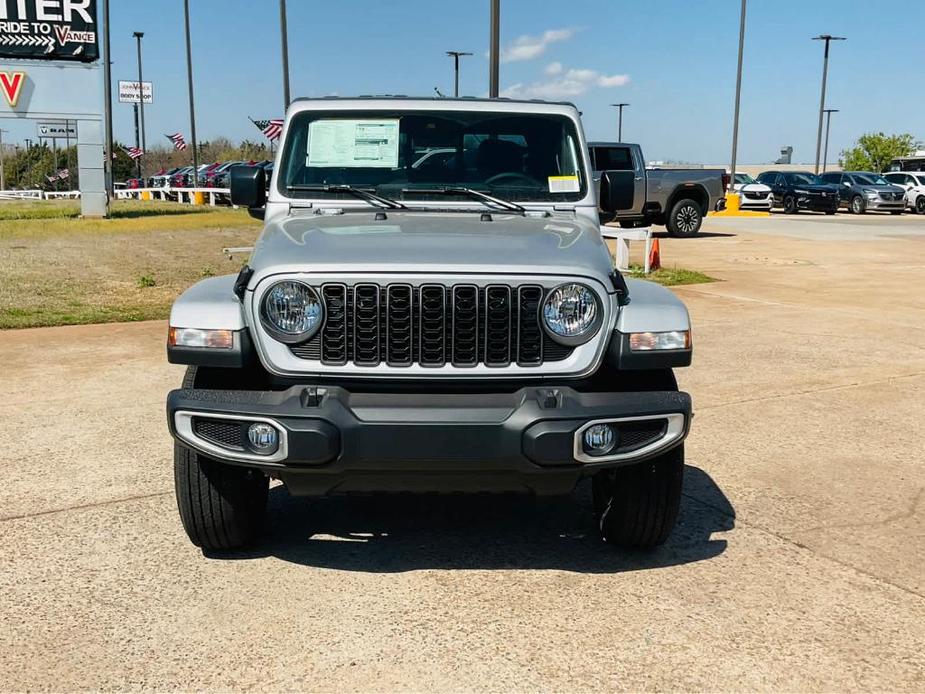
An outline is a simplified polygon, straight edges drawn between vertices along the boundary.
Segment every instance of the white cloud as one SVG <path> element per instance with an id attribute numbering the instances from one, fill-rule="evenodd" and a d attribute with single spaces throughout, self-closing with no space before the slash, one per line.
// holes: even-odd
<path id="1" fill-rule="evenodd" d="M 574 36 L 576 30 L 571 28 L 546 30 L 541 36 L 522 35 L 506 46 L 501 48 L 500 62 L 514 62 L 534 59 L 542 55 L 551 44 L 568 40 Z"/>
<path id="2" fill-rule="evenodd" d="M 552 63 L 543 71 L 548 75 L 555 78 L 545 81 L 541 81 L 528 84 L 520 83 L 514 84 L 502 90 L 501 96 L 512 98 L 526 98 L 557 99 L 570 98 L 582 95 L 594 86 L 605 88 L 623 86 L 630 82 L 629 75 L 603 75 L 592 69 L 569 69 L 562 74 L 564 69 L 560 63 Z"/>

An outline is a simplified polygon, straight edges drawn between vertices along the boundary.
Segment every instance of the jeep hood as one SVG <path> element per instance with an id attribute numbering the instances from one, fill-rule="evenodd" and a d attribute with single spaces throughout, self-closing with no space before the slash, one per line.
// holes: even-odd
<path id="1" fill-rule="evenodd" d="M 333 216 L 318 215 L 308 211 L 270 222 L 257 242 L 249 264 L 254 270 L 251 288 L 264 277 L 285 272 L 327 272 L 473 274 L 559 274 L 583 276 L 596 279 L 610 291 L 611 260 L 597 225 L 582 217 L 532 217 L 492 212 L 490 221 L 483 221 L 480 212 L 407 212 L 387 210 L 386 219 L 376 220 L 375 211 L 351 212 Z"/>

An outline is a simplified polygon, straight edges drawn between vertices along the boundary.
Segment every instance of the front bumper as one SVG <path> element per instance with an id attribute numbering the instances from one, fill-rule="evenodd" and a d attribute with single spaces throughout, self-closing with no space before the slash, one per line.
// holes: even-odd
<path id="1" fill-rule="evenodd" d="M 797 196 L 797 203 L 798 209 L 804 209 L 812 211 L 829 212 L 838 210 L 840 200 L 836 197 L 806 196 Z"/>
<path id="2" fill-rule="evenodd" d="M 905 210 L 907 204 L 905 199 L 895 200 L 888 201 L 878 197 L 879 198 L 866 198 L 867 210 L 872 211 L 901 211 Z"/>
<path id="3" fill-rule="evenodd" d="M 355 393 L 339 387 L 294 386 L 284 391 L 175 390 L 168 395 L 167 412 L 170 431 L 180 444 L 223 462 L 262 469 L 282 479 L 294 495 L 360 492 L 530 491 L 540 494 L 567 494 L 580 478 L 603 468 L 635 463 L 660 454 L 680 444 L 687 435 L 691 419 L 691 396 L 673 391 L 618 393 L 596 393 L 549 385 L 523 388 L 509 393 Z M 270 422 L 280 433 L 280 448 L 270 456 L 220 446 L 198 435 L 196 422 L 214 420 Z M 621 439 L 611 455 L 590 461 L 580 447 L 581 433 L 591 422 L 611 421 Z M 638 437 L 648 427 L 659 434 L 648 439 Z M 622 444 L 634 436 L 635 446 Z"/>

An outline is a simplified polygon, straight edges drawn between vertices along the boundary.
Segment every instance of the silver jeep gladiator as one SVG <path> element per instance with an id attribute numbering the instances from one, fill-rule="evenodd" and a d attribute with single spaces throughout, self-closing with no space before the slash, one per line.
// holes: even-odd
<path id="1" fill-rule="evenodd" d="M 234 549 L 258 539 L 271 478 L 279 478 L 293 495 L 393 492 L 523 492 L 564 495 L 588 477 L 602 538 L 615 545 L 644 548 L 664 542 L 675 524 L 681 497 L 684 443 L 691 421 L 691 398 L 678 389 L 672 369 L 691 364 L 691 328 L 687 309 L 671 292 L 653 283 L 625 279 L 614 268 L 598 222 L 598 196 L 579 115 L 573 104 L 479 99 L 335 98 L 296 100 L 290 107 L 269 188 L 262 168 L 238 166 L 231 171 L 232 200 L 266 222 L 249 260 L 238 275 L 205 279 L 180 296 L 171 311 L 167 351 L 170 363 L 189 365 L 181 387 L 167 396 L 168 425 L 175 442 L 175 481 L 180 517 L 191 542 L 207 550 Z M 618 173 L 601 183 L 602 205 L 616 213 L 632 203 L 632 182 Z"/>

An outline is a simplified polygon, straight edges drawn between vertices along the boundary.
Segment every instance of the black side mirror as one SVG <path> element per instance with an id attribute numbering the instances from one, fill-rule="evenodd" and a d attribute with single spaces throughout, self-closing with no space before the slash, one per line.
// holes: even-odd
<path id="1" fill-rule="evenodd" d="M 231 200 L 233 205 L 247 207 L 250 214 L 255 217 L 262 219 L 267 197 L 266 171 L 262 168 L 254 166 L 235 166 L 230 169 L 230 180 Z"/>
<path id="2" fill-rule="evenodd" d="M 635 171 L 606 171 L 601 174 L 600 185 L 600 206 L 603 211 L 614 213 L 632 208 L 634 199 Z"/>

